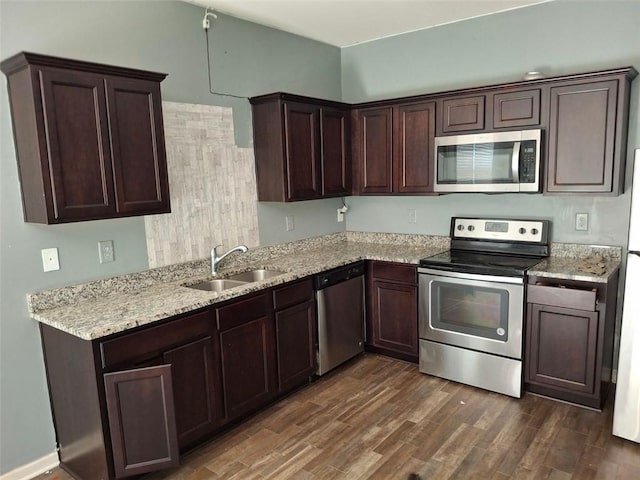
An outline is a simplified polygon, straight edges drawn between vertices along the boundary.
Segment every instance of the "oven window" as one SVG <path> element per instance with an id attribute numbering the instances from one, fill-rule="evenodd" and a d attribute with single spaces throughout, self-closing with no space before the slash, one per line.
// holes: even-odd
<path id="1" fill-rule="evenodd" d="M 467 334 L 480 337 L 504 341 L 508 340 L 508 307 L 509 295 L 507 291 L 500 289 L 456 284 L 434 281 L 431 285 L 431 324 L 433 328 Z"/>

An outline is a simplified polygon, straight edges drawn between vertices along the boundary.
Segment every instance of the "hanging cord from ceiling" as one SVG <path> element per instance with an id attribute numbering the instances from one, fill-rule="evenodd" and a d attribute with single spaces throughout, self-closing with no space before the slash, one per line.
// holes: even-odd
<path id="1" fill-rule="evenodd" d="M 217 20 L 217 15 L 206 8 L 204 17 L 202 21 L 202 25 L 205 32 L 206 48 L 209 92 L 214 95 L 223 96 L 241 99 L 248 99 L 248 97 L 244 96 L 227 93 L 218 92 L 213 89 L 212 80 L 212 76 L 211 57 L 210 53 L 209 30 L 211 26 L 209 18 L 210 16 Z"/>

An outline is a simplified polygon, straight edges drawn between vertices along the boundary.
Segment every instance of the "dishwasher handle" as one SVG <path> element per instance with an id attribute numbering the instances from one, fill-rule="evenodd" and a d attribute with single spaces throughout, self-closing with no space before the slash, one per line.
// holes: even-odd
<path id="1" fill-rule="evenodd" d="M 315 277 L 314 282 L 315 290 L 320 290 L 365 274 L 365 263 L 361 261 L 347 265 L 347 266 L 337 268 L 320 274 Z"/>

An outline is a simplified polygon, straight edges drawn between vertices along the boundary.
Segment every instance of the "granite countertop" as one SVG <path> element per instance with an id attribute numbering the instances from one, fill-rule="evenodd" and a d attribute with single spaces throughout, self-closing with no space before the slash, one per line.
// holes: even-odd
<path id="1" fill-rule="evenodd" d="M 137 288 L 129 283 L 120 285 L 116 279 L 97 283 L 92 288 L 111 289 L 111 292 L 91 297 L 92 283 L 30 295 L 29 302 L 32 317 L 38 321 L 86 340 L 92 340 L 165 319 L 172 316 L 205 307 L 247 294 L 288 282 L 360 260 L 374 260 L 418 264 L 420 259 L 440 252 L 449 248 L 446 239 L 438 238 L 434 241 L 419 245 L 402 245 L 390 243 L 374 243 L 354 241 L 343 241 L 300 251 L 276 255 L 221 269 L 218 278 L 223 278 L 241 271 L 264 268 L 286 272 L 282 275 L 219 292 L 211 292 L 186 287 L 200 281 L 214 278 L 207 272 L 208 263 L 205 259 L 200 266 L 189 268 L 193 275 L 168 281 L 158 281 L 144 287 L 148 280 L 139 275 L 142 287 Z M 65 295 L 73 295 L 73 301 L 67 301 Z M 52 297 L 42 298 L 48 292 Z M 68 303 L 56 307 L 56 303 Z"/>
<path id="2" fill-rule="evenodd" d="M 209 259 L 204 259 L 77 285 L 27 295 L 31 317 L 43 323 L 86 340 L 93 340 L 124 331 L 275 286 L 360 260 L 379 260 L 417 265 L 422 258 L 448 250 L 449 238 L 440 236 L 351 232 L 343 232 L 269 247 L 259 247 L 246 253 L 231 256 L 224 263 L 217 278 L 224 278 L 239 272 L 256 269 L 278 270 L 285 273 L 268 279 L 250 283 L 220 292 L 210 292 L 187 287 L 204 280 L 212 279 Z M 529 270 L 528 275 L 600 283 L 605 283 L 619 269 L 621 249 L 617 247 L 598 247 L 570 244 L 551 244 L 551 256 Z"/>
<path id="3" fill-rule="evenodd" d="M 550 257 L 528 270 L 528 275 L 533 276 L 598 283 L 606 283 L 618 271 L 621 261 L 621 247 L 609 247 L 563 244 L 552 244 Z"/>

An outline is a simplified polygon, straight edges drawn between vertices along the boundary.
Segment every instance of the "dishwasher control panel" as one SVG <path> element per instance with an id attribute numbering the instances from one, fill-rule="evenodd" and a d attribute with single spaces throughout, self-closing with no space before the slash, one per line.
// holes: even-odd
<path id="1" fill-rule="evenodd" d="M 350 279 L 364 275 L 365 271 L 365 263 L 361 261 L 323 272 L 315 277 L 315 289 L 318 290 L 325 288 Z"/>

